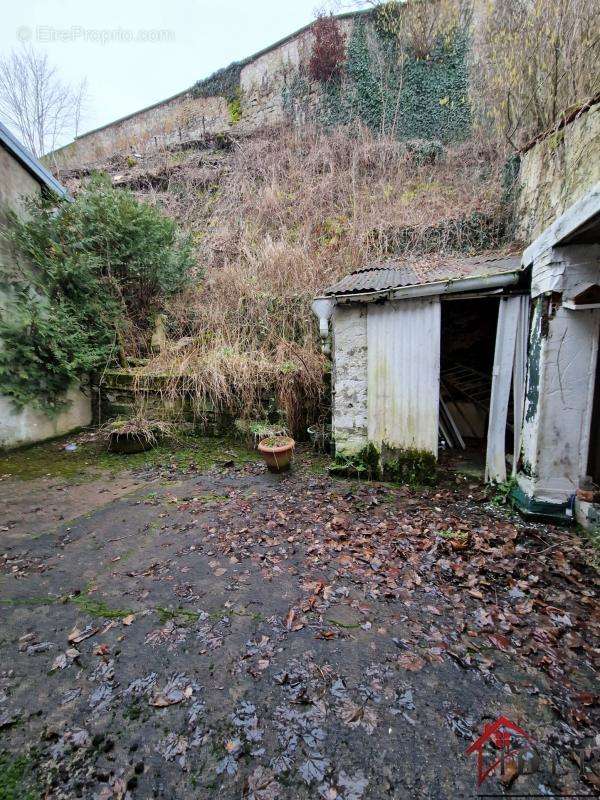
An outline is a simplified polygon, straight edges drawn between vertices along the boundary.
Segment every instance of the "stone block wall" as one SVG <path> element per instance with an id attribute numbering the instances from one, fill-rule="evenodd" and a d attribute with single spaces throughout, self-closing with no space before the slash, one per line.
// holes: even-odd
<path id="1" fill-rule="evenodd" d="M 234 132 L 247 134 L 264 127 L 282 124 L 288 119 L 285 103 L 285 92 L 291 81 L 298 76 L 301 65 L 308 64 L 312 43 L 311 25 L 244 61 L 240 73 L 241 120 L 232 119 L 227 98 L 222 96 L 197 97 L 189 90 L 78 137 L 75 141 L 49 154 L 44 160 L 54 169 L 66 169 L 86 166 L 102 160 L 116 153 L 148 152 L 159 147 L 197 139 L 205 135 Z M 338 17 L 341 29 L 346 36 L 350 36 L 356 15 L 351 13 Z M 299 122 L 306 122 L 299 108 Z M 315 87 L 310 94 L 316 99 L 317 92 Z"/>
<path id="2" fill-rule="evenodd" d="M 49 155 L 44 160 L 53 168 L 72 168 L 92 164 L 117 153 L 127 154 L 135 152 L 145 153 L 166 146 L 199 138 L 206 134 L 226 133 L 234 127 L 231 120 L 226 99 L 222 97 L 205 97 L 194 98 L 190 92 L 185 92 L 170 99 L 79 137 L 73 142 Z"/>
<path id="3" fill-rule="evenodd" d="M 334 389 L 332 415 L 332 431 L 337 454 L 349 456 L 356 454 L 366 446 L 368 441 L 367 416 L 367 390 L 368 380 L 367 357 L 367 306 L 353 304 L 348 306 L 336 306 L 333 318 L 333 349 L 332 358 L 334 372 L 332 378 Z"/>
<path id="4" fill-rule="evenodd" d="M 137 380 L 135 372 L 128 369 L 112 369 L 93 377 L 92 386 L 94 424 L 103 424 L 110 420 L 134 416 L 141 408 L 147 417 L 160 419 L 165 418 L 190 423 L 207 434 L 214 435 L 229 433 L 234 430 L 234 415 L 208 404 L 201 409 L 194 406 L 192 397 L 184 392 L 177 393 L 173 397 L 168 389 L 169 380 L 156 375 Z"/>
<path id="5" fill-rule="evenodd" d="M 532 242 L 568 208 L 600 180 L 600 102 L 565 126 L 541 139 L 522 155 L 519 176 L 519 190 L 516 212 L 516 237 L 526 243 Z"/>

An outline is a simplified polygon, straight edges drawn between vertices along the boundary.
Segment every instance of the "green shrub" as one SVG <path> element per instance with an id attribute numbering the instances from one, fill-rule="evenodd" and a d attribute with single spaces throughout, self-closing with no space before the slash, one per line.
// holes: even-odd
<path id="1" fill-rule="evenodd" d="M 238 90 L 232 98 L 228 100 L 228 111 L 231 123 L 235 125 L 242 119 L 243 110 L 242 107 L 242 93 Z"/>
<path id="2" fill-rule="evenodd" d="M 9 299 L 9 308 L 0 321 L 0 393 L 10 396 L 18 408 L 31 402 L 50 410 L 60 408 L 62 395 L 70 385 L 117 354 L 119 337 L 130 322 L 141 327 L 146 326 L 152 313 L 165 297 L 181 289 L 190 278 L 193 262 L 190 241 L 179 236 L 174 222 L 153 206 L 138 201 L 131 192 L 113 188 L 108 178 L 96 175 L 72 203 L 39 196 L 27 200 L 24 216 L 8 211 L 8 226 L 3 236 L 11 246 L 12 254 L 0 268 L 0 279 Z"/>

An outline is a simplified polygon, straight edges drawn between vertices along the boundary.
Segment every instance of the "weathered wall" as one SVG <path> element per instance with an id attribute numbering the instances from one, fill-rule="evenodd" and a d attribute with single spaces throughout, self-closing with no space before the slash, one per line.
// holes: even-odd
<path id="1" fill-rule="evenodd" d="M 10 448 L 41 441 L 68 433 L 73 430 L 91 424 L 91 405 L 89 396 L 84 395 L 80 390 L 73 388 L 67 394 L 65 398 L 68 404 L 65 410 L 54 416 L 50 416 L 43 412 L 29 407 L 17 411 L 9 398 L 0 396 L 0 448 Z"/>
<path id="2" fill-rule="evenodd" d="M 600 180 L 600 104 L 596 104 L 565 127 L 539 141 L 522 155 L 519 179 L 520 186 L 516 211 L 516 236 L 524 242 L 532 242 L 561 214 Z"/>
<path id="3" fill-rule="evenodd" d="M 91 164 L 115 153 L 142 152 L 211 134 L 227 133 L 233 130 L 239 133 L 249 133 L 262 127 L 281 124 L 287 119 L 284 104 L 286 89 L 302 63 L 306 64 L 310 53 L 312 35 L 307 27 L 270 48 L 248 59 L 241 68 L 239 78 L 241 118 L 237 120 L 232 112 L 231 101 L 224 96 L 196 96 L 192 89 L 83 135 L 70 144 L 47 156 L 45 160 L 54 168 L 69 168 Z M 346 34 L 350 33 L 353 23 L 352 17 L 342 16 L 339 24 Z"/>
<path id="4" fill-rule="evenodd" d="M 469 136 L 471 117 L 468 87 L 468 52 L 471 39 L 467 31 L 462 31 L 447 40 L 442 37 L 432 43 L 431 57 L 425 59 L 409 56 L 401 59 L 369 15 L 361 11 L 336 17 L 346 41 L 346 59 L 341 80 L 321 84 L 310 81 L 307 72 L 314 35 L 309 26 L 241 63 L 233 64 L 178 95 L 83 135 L 45 159 L 53 169 L 89 166 L 114 154 L 141 153 L 210 135 L 234 132 L 247 134 L 264 127 L 287 123 L 302 124 L 311 120 L 326 126 L 361 123 L 377 131 L 383 130 L 404 139 L 432 139 L 446 142 L 463 140 Z"/>
<path id="5" fill-rule="evenodd" d="M 11 206 L 16 210 L 22 209 L 22 201 L 24 197 L 39 193 L 40 187 L 38 183 L 14 158 L 4 147 L 0 146 L 0 230 L 6 227 L 6 209 Z M 0 236 L 0 263 L 5 263 L 9 255 L 9 249 L 7 244 Z M 0 304 L 2 299 L 0 294 Z"/>
<path id="6" fill-rule="evenodd" d="M 559 506 L 566 504 L 578 486 L 579 479 L 586 475 L 600 324 L 600 309 L 570 310 L 562 303 L 581 283 L 600 282 L 600 244 L 554 248 L 533 264 L 532 289 L 534 308 L 528 366 L 527 390 L 518 479 L 519 485 L 525 496 L 538 502 Z"/>
<path id="7" fill-rule="evenodd" d="M 439 297 L 369 305 L 367 317 L 368 377 L 368 440 L 381 451 L 388 448 L 393 452 L 404 450 L 427 451 L 437 458 L 438 450 L 440 348 L 441 307 Z"/>
<path id="8" fill-rule="evenodd" d="M 91 164 L 116 153 L 129 154 L 135 152 L 144 152 L 210 134 L 225 133 L 233 128 L 226 99 L 222 97 L 194 98 L 189 91 L 77 138 L 74 142 L 47 156 L 45 160 L 53 168 L 68 168 Z"/>
<path id="9" fill-rule="evenodd" d="M 80 391 L 73 389 L 66 398 L 70 404 L 64 411 L 52 417 L 31 408 L 17 410 L 10 399 L 0 395 L 0 448 L 6 448 L 39 441 L 59 435 L 90 423 L 91 419 L 91 405 L 89 397 L 85 397 Z M 0 229 L 6 225 L 5 208 L 12 207 L 19 211 L 22 207 L 22 198 L 40 192 L 40 185 L 14 158 L 8 151 L 0 146 Z M 0 285 L 0 314 L 4 318 L 10 314 L 10 294 L 6 286 Z M 7 264 L 11 256 L 8 246 L 0 240 L 0 263 Z"/>
<path id="10" fill-rule="evenodd" d="M 333 350 L 332 354 L 333 368 L 332 384 L 334 388 L 332 411 L 332 431 L 337 454 L 350 456 L 359 452 L 367 443 L 367 387 L 368 383 L 367 344 L 367 307 L 353 304 L 349 306 L 336 306 L 333 317 Z"/>

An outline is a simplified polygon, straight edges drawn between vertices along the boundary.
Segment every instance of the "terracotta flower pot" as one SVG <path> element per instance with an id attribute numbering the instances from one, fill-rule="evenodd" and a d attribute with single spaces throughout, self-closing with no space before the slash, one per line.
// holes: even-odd
<path id="1" fill-rule="evenodd" d="M 293 454 L 295 442 L 292 438 L 280 436 L 266 438 L 258 444 L 258 449 L 266 463 L 269 471 L 277 473 L 285 471 L 289 469 Z"/>

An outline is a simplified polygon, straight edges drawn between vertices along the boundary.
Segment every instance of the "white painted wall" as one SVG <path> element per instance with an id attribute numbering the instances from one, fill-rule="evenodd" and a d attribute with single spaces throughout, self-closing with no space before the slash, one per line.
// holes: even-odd
<path id="1" fill-rule="evenodd" d="M 90 397 L 86 396 L 77 388 L 73 388 L 67 394 L 65 399 L 69 402 L 69 406 L 55 416 L 51 416 L 41 411 L 28 407 L 18 411 L 9 398 L 0 396 L 0 448 L 11 448 L 41 441 L 65 434 L 73 430 L 90 424 L 92 418 Z"/>
<path id="2" fill-rule="evenodd" d="M 440 366 L 440 331 L 441 317 L 439 297 L 428 299 L 408 300 L 368 306 L 367 319 L 368 359 L 368 439 L 379 448 L 383 445 L 396 449 L 412 449 L 429 451 L 437 457 L 438 445 Z"/>

